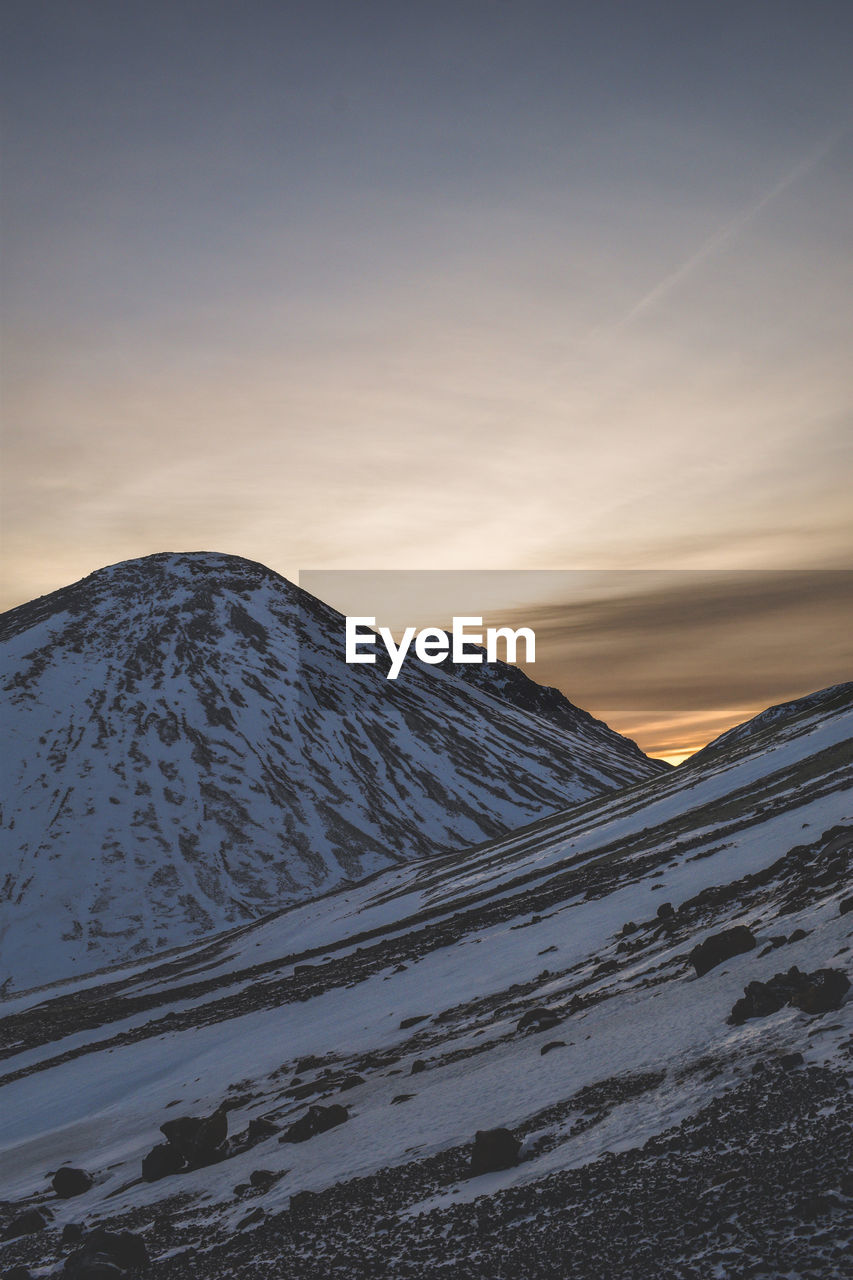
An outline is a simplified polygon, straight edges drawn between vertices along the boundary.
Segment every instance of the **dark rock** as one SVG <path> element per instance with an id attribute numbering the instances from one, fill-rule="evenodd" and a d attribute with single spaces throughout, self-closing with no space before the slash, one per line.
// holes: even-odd
<path id="1" fill-rule="evenodd" d="M 61 1243 L 64 1245 L 79 1244 L 84 1238 L 85 1234 L 85 1230 L 82 1224 L 74 1223 L 67 1223 L 63 1228 L 61 1236 Z"/>
<path id="2" fill-rule="evenodd" d="M 347 1108 L 339 1103 L 326 1106 L 315 1104 L 308 1109 L 304 1116 L 290 1125 L 278 1141 L 285 1143 L 303 1142 L 344 1122 L 349 1119 Z"/>
<path id="3" fill-rule="evenodd" d="M 402 1019 L 399 1025 L 400 1029 L 403 1030 L 408 1029 L 428 1019 L 429 1015 L 419 1015 L 417 1016 L 412 1016 Z"/>
<path id="4" fill-rule="evenodd" d="M 412 1062 L 410 1073 L 412 1075 L 420 1074 L 426 1070 L 426 1061 L 419 1059 L 417 1059 Z"/>
<path id="5" fill-rule="evenodd" d="M 853 909 L 853 895 L 844 899 L 839 902 L 839 914 L 844 915 L 850 913 Z"/>
<path id="6" fill-rule="evenodd" d="M 788 939 L 788 943 L 795 943 L 809 936 L 809 931 L 799 928 L 792 933 Z"/>
<path id="7" fill-rule="evenodd" d="M 543 1056 L 555 1049 L 562 1047 L 566 1047 L 566 1042 L 560 1040 L 556 1040 L 546 1043 L 540 1050 L 540 1055 Z"/>
<path id="8" fill-rule="evenodd" d="M 290 1212 L 298 1217 L 309 1216 L 316 1211 L 321 1197 L 316 1193 L 308 1190 L 304 1190 L 290 1196 L 289 1206 Z"/>
<path id="9" fill-rule="evenodd" d="M 474 1177 L 487 1173 L 512 1167 L 517 1164 L 521 1143 L 510 1130 L 503 1128 L 476 1132 L 471 1158 L 469 1176 Z"/>
<path id="10" fill-rule="evenodd" d="M 63 1165 L 54 1175 L 52 1181 L 52 1188 L 60 1198 L 65 1199 L 74 1197 L 83 1193 L 90 1189 L 93 1184 L 93 1178 L 84 1170 Z"/>
<path id="11" fill-rule="evenodd" d="M 824 968 L 804 976 L 805 982 L 794 992 L 789 1003 L 807 1014 L 819 1014 L 839 1009 L 850 987 L 850 981 L 842 970 Z"/>
<path id="12" fill-rule="evenodd" d="M 638 928 L 637 924 L 633 921 L 627 921 L 623 926 L 621 930 L 621 935 L 624 937 L 637 932 Z"/>
<path id="13" fill-rule="evenodd" d="M 191 1168 L 201 1167 L 216 1162 L 222 1155 L 228 1132 L 227 1110 L 221 1106 L 208 1117 L 198 1117 L 186 1116 L 165 1122 L 160 1128 L 170 1145 L 183 1157 Z"/>
<path id="14" fill-rule="evenodd" d="M 744 1022 L 753 1018 L 767 1016 L 780 1010 L 787 1002 L 787 995 L 770 985 L 753 980 L 744 990 L 744 996 L 736 1002 L 731 1011 L 730 1020 L 734 1025 L 740 1025 Z"/>
<path id="15" fill-rule="evenodd" d="M 658 919 L 665 919 L 672 918 L 675 914 L 675 910 L 670 902 L 663 902 L 658 908 L 656 914 Z"/>
<path id="16" fill-rule="evenodd" d="M 2 1239 L 7 1240 L 18 1238 L 27 1235 L 33 1234 L 44 1229 L 47 1224 L 47 1219 L 39 1209 L 27 1209 L 17 1216 L 9 1223 L 3 1232 Z"/>
<path id="17" fill-rule="evenodd" d="M 324 1086 L 321 1081 L 315 1081 L 289 1088 L 286 1092 L 288 1096 L 298 1101 L 322 1091 Z"/>
<path id="18" fill-rule="evenodd" d="M 147 1182 L 153 1182 L 181 1172 L 187 1167 L 187 1163 L 183 1156 L 170 1144 L 164 1143 L 155 1146 L 142 1161 L 142 1179 Z"/>
<path id="19" fill-rule="evenodd" d="M 737 1026 L 752 1018 L 768 1016 L 789 1004 L 811 1015 L 828 1012 L 841 1006 L 851 983 L 842 970 L 820 969 L 811 974 L 803 974 L 795 965 L 785 973 L 775 975 L 766 983 L 754 981 L 745 988 L 744 997 L 735 1003 L 729 1020 Z"/>
<path id="20" fill-rule="evenodd" d="M 791 1070 L 804 1064 L 804 1059 L 803 1054 L 799 1052 L 793 1052 L 781 1056 L 779 1060 L 780 1065 L 786 1070 Z"/>
<path id="21" fill-rule="evenodd" d="M 265 1216 L 264 1211 L 259 1205 L 244 1216 L 236 1225 L 236 1230 L 242 1230 L 261 1221 Z"/>
<path id="22" fill-rule="evenodd" d="M 517 1031 L 524 1031 L 533 1027 L 537 1032 L 545 1030 L 558 1024 L 562 1021 L 560 1015 L 545 1007 L 537 1007 L 524 1013 L 517 1024 Z"/>
<path id="23" fill-rule="evenodd" d="M 276 1171 L 261 1169 L 252 1171 L 249 1178 L 250 1185 L 254 1188 L 262 1190 L 267 1190 L 284 1176 L 284 1171 Z"/>
<path id="24" fill-rule="evenodd" d="M 278 1132 L 278 1126 L 267 1118 L 263 1117 L 254 1117 L 249 1123 L 247 1130 L 247 1136 L 249 1140 L 253 1142 L 261 1140 L 274 1135 Z"/>
<path id="25" fill-rule="evenodd" d="M 393 1097 L 391 1101 L 391 1105 L 400 1104 L 412 1099 L 415 1095 L 407 1093 L 403 1093 Z"/>
<path id="26" fill-rule="evenodd" d="M 126 1277 L 139 1275 L 147 1269 L 149 1259 L 147 1249 L 141 1237 L 129 1231 L 113 1232 L 103 1228 L 96 1228 L 85 1236 L 82 1246 L 67 1258 L 61 1274 L 64 1280 L 105 1280 L 109 1277 Z"/>
<path id="27" fill-rule="evenodd" d="M 755 937 L 746 926 L 738 925 L 707 938 L 690 952 L 689 959 L 696 971 L 698 977 L 702 977 L 713 968 L 736 955 L 752 950 L 756 945 Z"/>
<path id="28" fill-rule="evenodd" d="M 345 1077 L 340 1083 L 338 1087 L 339 1092 L 347 1091 L 365 1083 L 364 1078 L 358 1074 L 352 1074 Z"/>
<path id="29" fill-rule="evenodd" d="M 34 1280 L 33 1274 L 27 1266 L 21 1264 L 13 1267 L 3 1273 L 3 1280 Z"/>

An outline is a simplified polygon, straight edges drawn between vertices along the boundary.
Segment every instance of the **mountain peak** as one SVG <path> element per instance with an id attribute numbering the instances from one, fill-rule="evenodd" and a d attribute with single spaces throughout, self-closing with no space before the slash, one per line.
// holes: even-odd
<path id="1" fill-rule="evenodd" d="M 626 740 L 564 701 L 562 719 L 530 696 L 527 679 L 509 668 L 494 687 L 414 662 L 392 683 L 381 668 L 345 664 L 341 615 L 261 564 L 217 553 L 162 553 L 108 567 L 5 616 L 2 682 L 8 697 L 8 789 L 14 797 L 5 811 L 8 873 L 0 905 L 8 915 L 3 967 L 18 983 L 40 981 L 67 969 L 70 955 L 80 970 L 187 941 L 409 859 L 462 849 L 553 812 L 655 775 L 660 769 Z"/>

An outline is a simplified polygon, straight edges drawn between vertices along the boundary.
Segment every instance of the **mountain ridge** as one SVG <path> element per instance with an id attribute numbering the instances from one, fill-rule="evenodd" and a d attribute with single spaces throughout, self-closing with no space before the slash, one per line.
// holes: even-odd
<path id="1" fill-rule="evenodd" d="M 109 567 L 4 616 L 2 629 L 10 750 L 5 765 L 4 841 L 8 871 L 0 892 L 2 983 L 35 954 L 42 969 L 25 983 L 58 974 L 63 954 L 94 969 L 122 956 L 166 948 L 416 856 L 478 843 L 535 817 L 663 771 L 632 744 L 563 699 L 563 726 L 544 718 L 499 692 L 416 663 L 392 683 L 381 667 L 346 666 L 342 657 L 342 615 L 258 563 L 212 553 L 162 553 Z"/>

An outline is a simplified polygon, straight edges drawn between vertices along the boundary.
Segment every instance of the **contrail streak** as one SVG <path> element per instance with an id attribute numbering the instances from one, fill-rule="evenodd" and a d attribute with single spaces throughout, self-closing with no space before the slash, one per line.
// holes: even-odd
<path id="1" fill-rule="evenodd" d="M 777 183 L 753 203 L 734 216 L 729 222 L 707 239 L 693 255 L 666 276 L 639 300 L 619 321 L 604 330 L 610 335 L 619 332 L 653 307 L 677 285 L 734 238 L 786 190 L 800 180 L 832 150 L 852 126 L 848 124 L 833 133 L 796 165 Z"/>

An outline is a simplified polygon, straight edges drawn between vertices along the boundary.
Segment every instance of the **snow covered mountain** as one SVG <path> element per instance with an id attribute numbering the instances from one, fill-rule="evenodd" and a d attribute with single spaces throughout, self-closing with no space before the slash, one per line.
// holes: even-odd
<path id="1" fill-rule="evenodd" d="M 127 1277 L 147 1251 L 154 1280 L 403 1280 L 605 1280 L 849 1276 L 853 1222 L 852 989 L 853 701 L 850 690 L 804 702 L 695 764 L 547 817 L 463 854 L 451 852 L 387 869 L 374 877 L 174 953 L 5 1000 L 0 1015 L 0 1265 L 47 1269 L 69 1255 L 65 1276 L 99 1250 Z"/>
<path id="2" fill-rule="evenodd" d="M 818 711 L 829 715 L 838 707 L 846 706 L 853 697 L 853 683 L 847 682 L 823 689 L 798 699 L 772 706 L 742 724 L 737 725 L 725 732 L 692 757 L 689 763 L 690 767 L 704 762 L 713 755 L 724 753 L 731 757 L 737 747 L 750 751 L 760 744 L 765 734 L 771 738 L 780 726 L 801 717 L 811 717 Z"/>
<path id="3" fill-rule="evenodd" d="M 537 817 L 655 775 L 665 767 L 551 690 L 543 690 L 509 667 L 479 679 L 409 661 L 395 683 L 384 679 L 385 668 L 345 664 L 343 617 L 261 565 L 220 554 L 163 554 L 117 565 L 5 615 L 0 628 L 4 700 L 3 877 L 0 886 L 0 985 L 26 986 L 185 942 L 429 852 L 463 849 Z"/>

